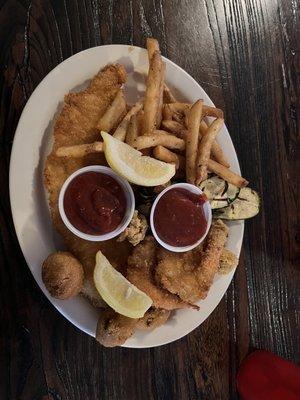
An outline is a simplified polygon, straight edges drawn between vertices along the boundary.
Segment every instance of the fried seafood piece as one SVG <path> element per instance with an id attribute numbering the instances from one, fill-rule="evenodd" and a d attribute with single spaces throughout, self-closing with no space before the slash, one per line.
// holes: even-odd
<path id="1" fill-rule="evenodd" d="M 142 330 L 152 330 L 164 324 L 169 318 L 171 314 L 170 310 L 159 309 L 152 307 L 145 313 L 145 314 L 143 318 L 139 319 L 137 323 L 136 328 Z"/>
<path id="2" fill-rule="evenodd" d="M 233 253 L 227 249 L 224 248 L 221 254 L 218 272 L 220 274 L 227 274 L 232 271 L 232 270 L 238 266 L 239 259 Z"/>
<path id="3" fill-rule="evenodd" d="M 122 345 L 133 334 L 138 321 L 138 319 L 134 319 L 126 317 L 117 313 L 113 310 L 109 308 L 100 311 L 96 332 L 96 340 L 104 346 L 107 347 L 113 347 Z"/>
<path id="4" fill-rule="evenodd" d="M 203 248 L 199 247 L 191 251 L 184 253 L 173 253 L 161 248 L 158 253 L 158 264 L 156 270 L 156 280 L 168 291 L 177 295 L 185 302 L 193 303 L 206 297 L 214 277 L 218 270 L 221 254 L 225 245 L 228 233 L 228 228 L 220 219 L 213 222 L 205 242 Z"/>
<path id="5" fill-rule="evenodd" d="M 42 265 L 42 278 L 45 285 L 51 296 L 60 299 L 67 299 L 76 295 L 79 293 L 83 286 L 84 274 L 83 268 L 80 262 L 69 252 L 58 251 L 58 252 L 50 254 L 45 260 Z"/>
<path id="6" fill-rule="evenodd" d="M 135 247 L 127 262 L 127 279 L 145 293 L 152 299 L 154 307 L 169 310 L 183 308 L 191 306 L 183 301 L 177 296 L 164 289 L 157 284 L 154 279 L 155 270 L 157 263 L 156 257 L 157 247 L 155 240 L 152 236 L 147 236 L 140 244 Z"/>
<path id="7" fill-rule="evenodd" d="M 148 228 L 148 224 L 146 219 L 144 215 L 141 214 L 136 210 L 135 209 L 133 217 L 128 227 L 122 232 L 118 238 L 118 242 L 121 242 L 127 239 L 134 247 L 138 244 L 145 238 L 146 232 Z"/>
<path id="8" fill-rule="evenodd" d="M 82 167 L 90 165 L 106 165 L 104 154 L 89 154 L 83 157 L 75 158 L 58 157 L 55 153 L 57 149 L 63 146 L 72 146 L 91 143 L 100 140 L 100 134 L 96 126 L 98 121 L 105 112 L 126 80 L 126 73 L 124 67 L 119 64 L 113 64 L 105 67 L 94 76 L 86 89 L 79 92 L 66 94 L 61 112 L 57 116 L 54 126 L 54 142 L 52 150 L 46 161 L 44 173 L 44 182 L 49 195 L 49 203 L 53 225 L 62 238 L 69 251 L 80 261 L 84 268 L 85 280 L 81 293 L 88 298 L 94 304 L 101 305 L 101 300 L 94 286 L 93 279 L 93 272 L 95 264 L 95 256 L 98 250 L 102 251 L 109 260 L 119 269 L 123 266 L 132 248 L 131 244 L 127 241 L 120 243 L 114 239 L 103 242 L 90 242 L 77 237 L 66 228 L 60 217 L 58 209 L 58 198 L 61 187 L 70 174 Z"/>

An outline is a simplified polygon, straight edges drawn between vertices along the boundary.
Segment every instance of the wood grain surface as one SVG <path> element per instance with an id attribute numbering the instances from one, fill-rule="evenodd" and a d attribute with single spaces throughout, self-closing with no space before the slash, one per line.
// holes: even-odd
<path id="1" fill-rule="evenodd" d="M 0 0 L 0 213 L 0 275 L 1 279 L 0 302 L 0 399 L 42 400 L 147 399 L 237 399 L 235 376 L 241 360 L 254 348 L 267 349 L 294 361 L 300 361 L 299 314 L 300 215 L 299 95 L 299 46 L 299 3 L 295 0 L 102 0 L 32 0 Z M 16 238 L 10 211 L 8 181 L 10 152 L 16 127 L 23 108 L 35 87 L 58 63 L 80 50 L 103 44 L 120 43 L 144 46 L 146 36 L 154 36 L 159 40 L 163 54 L 182 67 L 198 81 L 217 105 L 225 110 L 227 124 L 237 151 L 244 175 L 261 194 L 262 204 L 260 215 L 246 223 L 244 245 L 239 266 L 228 292 L 211 316 L 195 331 L 175 343 L 157 348 L 141 350 L 103 348 L 64 319 L 45 298 L 37 286 L 27 267 Z"/>

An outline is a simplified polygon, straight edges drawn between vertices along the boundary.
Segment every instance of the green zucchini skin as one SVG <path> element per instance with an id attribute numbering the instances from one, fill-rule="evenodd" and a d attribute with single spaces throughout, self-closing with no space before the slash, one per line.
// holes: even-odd
<path id="1" fill-rule="evenodd" d="M 251 218 L 258 214 L 260 207 L 260 198 L 257 192 L 250 188 L 246 187 L 245 188 L 241 188 L 239 193 L 236 199 L 228 206 L 224 208 L 215 211 L 213 217 L 228 220 L 243 220 Z"/>
<path id="2" fill-rule="evenodd" d="M 236 199 L 239 193 L 240 189 L 224 180 L 216 175 L 212 175 L 207 179 L 200 184 L 200 188 L 204 193 L 207 197 L 210 202 L 211 207 L 213 210 L 218 209 L 225 208 Z"/>

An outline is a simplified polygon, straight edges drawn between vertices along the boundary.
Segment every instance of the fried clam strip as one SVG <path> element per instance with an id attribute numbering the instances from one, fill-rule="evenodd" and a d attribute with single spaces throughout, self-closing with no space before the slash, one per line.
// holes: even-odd
<path id="1" fill-rule="evenodd" d="M 63 146 L 57 149 L 55 153 L 57 157 L 75 158 L 79 158 L 84 157 L 89 154 L 95 153 L 99 153 L 103 152 L 103 143 L 101 142 L 94 142 L 92 143 L 79 145 L 69 146 Z"/>
<path id="2" fill-rule="evenodd" d="M 184 301 L 192 303 L 205 298 L 212 283 L 214 277 L 218 270 L 220 258 L 228 235 L 228 227 L 220 220 L 215 220 L 212 225 L 203 248 L 199 247 L 189 252 L 179 254 L 170 252 L 161 248 L 158 252 L 158 264 L 156 270 L 156 278 L 157 282 L 170 292 L 178 295 Z"/>
<path id="3" fill-rule="evenodd" d="M 207 168 L 208 162 L 210 158 L 211 149 L 212 145 L 224 122 L 223 118 L 216 118 L 209 127 L 205 135 L 201 139 L 199 143 L 197 160 L 196 179 L 196 184 L 200 184 L 204 180 L 207 178 Z"/>
<path id="4" fill-rule="evenodd" d="M 126 140 L 125 139 L 127 130 L 132 116 L 137 114 L 142 108 L 143 104 L 142 100 L 140 100 L 130 109 L 117 128 L 114 133 L 113 136 L 118 139 L 122 141 Z"/>
<path id="5" fill-rule="evenodd" d="M 152 299 L 154 307 L 169 310 L 184 308 L 193 306 L 181 300 L 177 295 L 170 293 L 155 283 L 154 276 L 156 264 L 157 263 L 156 258 L 157 246 L 155 240 L 152 236 L 147 236 L 144 241 L 137 245 L 134 249 L 131 256 L 129 256 L 127 263 L 127 279 L 145 293 Z"/>
<path id="6" fill-rule="evenodd" d="M 125 343 L 128 338 L 132 336 L 138 322 L 138 319 L 133 319 L 119 314 L 110 308 L 105 309 L 101 309 L 97 325 L 96 334 L 96 340 L 104 346 L 107 347 L 112 347 L 119 346 Z"/>
<path id="7" fill-rule="evenodd" d="M 123 90 L 122 89 L 118 91 L 118 92 L 112 103 L 108 108 L 105 113 L 98 122 L 97 127 L 100 131 L 110 132 L 119 122 L 124 116 L 126 112 L 126 103 Z"/>

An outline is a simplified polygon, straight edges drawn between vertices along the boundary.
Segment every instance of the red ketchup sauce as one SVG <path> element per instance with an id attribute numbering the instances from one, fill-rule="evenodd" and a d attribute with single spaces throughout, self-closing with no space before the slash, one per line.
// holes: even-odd
<path id="1" fill-rule="evenodd" d="M 166 192 L 159 200 L 156 206 L 153 217 L 154 226 L 157 234 L 163 241 L 172 246 L 180 247 L 192 245 L 200 239 L 205 233 L 207 226 L 207 221 L 204 212 L 203 205 L 207 200 L 206 196 L 204 195 L 192 193 L 189 190 L 181 188 L 174 188 Z"/>
<path id="2" fill-rule="evenodd" d="M 66 216 L 72 225 L 79 230 L 84 233 L 92 235 L 100 235 L 108 233 L 116 229 L 122 221 L 126 210 L 126 198 L 123 190 L 120 184 L 112 177 L 103 173 L 95 172 L 86 172 L 77 176 L 71 181 L 66 190 L 63 203 Z"/>

